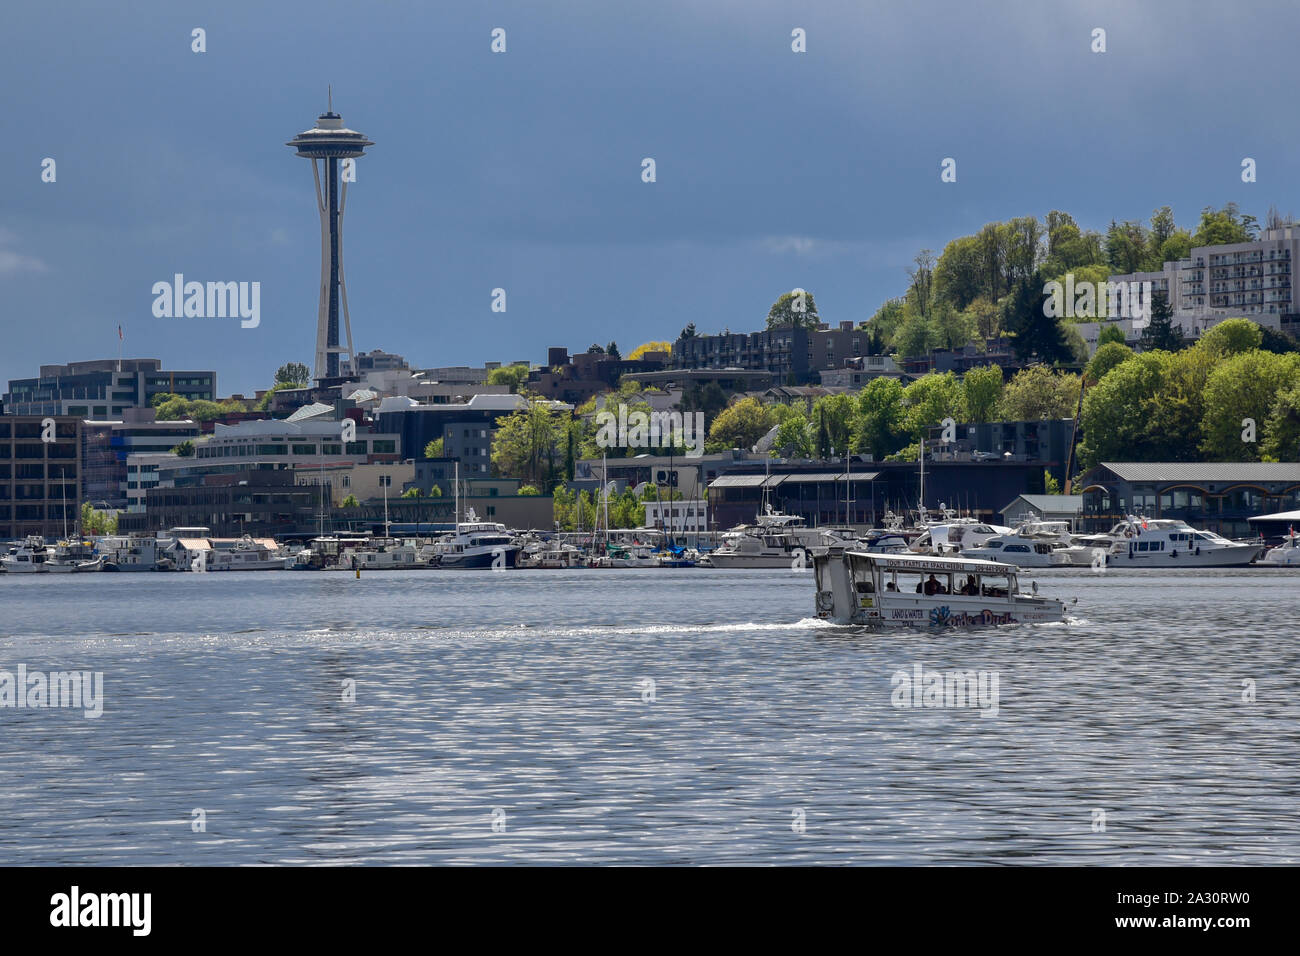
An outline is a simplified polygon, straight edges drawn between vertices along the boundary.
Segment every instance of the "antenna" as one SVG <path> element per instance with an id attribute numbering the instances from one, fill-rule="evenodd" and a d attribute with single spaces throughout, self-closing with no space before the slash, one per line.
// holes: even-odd
<path id="1" fill-rule="evenodd" d="M 327 84 L 328 100 L 328 110 L 331 114 L 333 112 L 332 107 L 332 84 Z"/>

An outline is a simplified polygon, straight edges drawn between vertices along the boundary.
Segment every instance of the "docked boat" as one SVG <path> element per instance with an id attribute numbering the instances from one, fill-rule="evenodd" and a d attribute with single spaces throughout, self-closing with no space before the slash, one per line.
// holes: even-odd
<path id="1" fill-rule="evenodd" d="M 245 534 L 232 548 L 215 548 L 201 552 L 194 560 L 193 570 L 210 572 L 223 571 L 243 571 L 284 570 L 286 566 L 286 554 L 267 540 L 255 539 Z"/>
<path id="2" fill-rule="evenodd" d="M 1281 567 L 1295 567 L 1300 566 L 1300 538 L 1292 532 L 1279 546 L 1269 549 L 1257 562 L 1260 566 Z"/>
<path id="3" fill-rule="evenodd" d="M 708 554 L 708 566 L 716 568 L 788 568 L 808 553 L 808 548 L 789 531 L 760 526 L 743 528 L 723 535 L 723 544 Z"/>
<path id="4" fill-rule="evenodd" d="M 339 533 L 319 536 L 310 540 L 307 545 L 289 556 L 285 561 L 285 569 L 302 571 L 339 569 L 346 566 L 340 561 L 345 552 L 365 549 L 371 537 L 367 534 L 357 534 Z"/>
<path id="5" fill-rule="evenodd" d="M 956 517 L 951 515 L 934 523 L 929 523 L 910 543 L 908 548 L 915 553 L 926 553 L 940 554 L 950 552 L 963 552 L 981 546 L 993 536 L 1011 534 L 1012 528 L 988 524 L 973 518 Z"/>
<path id="6" fill-rule="evenodd" d="M 1134 568 L 1238 567 L 1250 565 L 1264 550 L 1262 543 L 1232 541 L 1211 531 L 1198 530 L 1178 519 L 1152 519 L 1130 516 L 1114 526 L 1109 534 L 1088 539 L 1096 548 L 1095 555 L 1108 566 Z"/>
<path id="7" fill-rule="evenodd" d="M 93 543 L 82 540 L 80 541 L 61 541 L 55 546 L 54 553 L 45 560 L 45 569 L 52 573 L 96 572 L 102 570 L 103 558 L 97 554 Z"/>
<path id="8" fill-rule="evenodd" d="M 813 551 L 817 617 L 836 623 L 879 626 L 927 626 L 959 628 L 993 625 L 1051 623 L 1064 621 L 1066 606 L 1061 600 L 1038 596 L 1036 584 L 1031 593 L 1021 592 L 1018 579 L 1019 568 L 1012 564 L 956 557 L 876 553 L 833 547 Z"/>
<path id="9" fill-rule="evenodd" d="M 469 569 L 514 568 L 517 563 L 520 548 L 503 523 L 477 521 L 471 508 L 468 521 L 457 523 L 455 533 L 447 536 L 435 545 L 437 567 L 449 569 Z"/>
<path id="10" fill-rule="evenodd" d="M 981 546 L 961 550 L 962 557 L 1005 562 L 1023 567 L 1089 566 L 1095 557 L 1092 548 L 1073 542 L 1067 522 L 1031 520 L 1023 523 L 1010 534 L 990 536 Z"/>
<path id="11" fill-rule="evenodd" d="M 42 536 L 30 535 L 25 538 L 23 544 L 10 548 L 8 553 L 0 557 L 0 567 L 7 573 L 39 573 L 47 571 L 46 563 L 52 555 Z"/>
<path id="12" fill-rule="evenodd" d="M 414 544 L 404 542 L 394 538 L 379 537 L 370 539 L 364 546 L 348 547 L 343 549 L 340 554 L 340 566 L 349 569 L 382 570 L 399 570 L 429 567 L 429 561 Z"/>

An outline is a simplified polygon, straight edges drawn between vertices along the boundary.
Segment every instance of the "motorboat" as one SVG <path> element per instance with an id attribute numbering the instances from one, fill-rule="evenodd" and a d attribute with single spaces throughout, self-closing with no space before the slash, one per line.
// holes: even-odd
<path id="1" fill-rule="evenodd" d="M 56 546 L 52 555 L 48 556 L 45 562 L 45 569 L 52 573 L 96 572 L 102 570 L 103 559 L 96 551 L 92 542 L 83 540 L 60 541 Z"/>
<path id="2" fill-rule="evenodd" d="M 648 544 L 617 544 L 611 543 L 607 550 L 608 566 L 615 568 L 646 568 L 659 566 L 659 552 L 652 546 Z"/>
<path id="3" fill-rule="evenodd" d="M 52 555 L 43 538 L 38 535 L 28 535 L 22 544 L 11 548 L 8 553 L 0 557 L 0 566 L 6 573 L 39 573 L 47 571 L 46 563 Z"/>
<path id="4" fill-rule="evenodd" d="M 807 556 L 809 548 L 794 536 L 790 531 L 759 527 L 747 527 L 742 530 L 730 532 L 723 535 L 723 545 L 709 553 L 707 566 L 718 568 L 790 568 Z"/>
<path id="5" fill-rule="evenodd" d="M 478 521 L 471 508 L 466 522 L 457 522 L 455 533 L 445 537 L 435 545 L 437 567 L 451 569 L 507 569 L 516 567 L 521 548 L 503 523 Z"/>
<path id="6" fill-rule="evenodd" d="M 1001 561 L 1022 567 L 1089 566 L 1095 558 L 1092 548 L 1073 542 L 1068 522 L 1060 521 L 1028 520 L 1009 534 L 991 536 L 980 546 L 962 550 L 962 556 L 979 559 Z"/>
<path id="7" fill-rule="evenodd" d="M 991 537 L 1013 533 L 1010 527 L 988 524 L 969 517 L 947 517 L 942 520 L 928 525 L 909 543 L 909 549 L 915 553 L 931 553 L 935 554 L 963 552 L 981 546 Z"/>
<path id="8" fill-rule="evenodd" d="M 1058 623 L 1065 619 L 1066 606 L 1061 600 L 1038 596 L 1036 583 L 1029 594 L 1021 591 L 1018 576 L 1020 569 L 1012 564 L 958 557 L 876 553 L 839 547 L 814 549 L 813 558 L 816 586 L 816 613 L 821 619 L 840 624 L 958 628 L 1013 624 Z"/>
<path id="9" fill-rule="evenodd" d="M 1232 541 L 1212 531 L 1198 530 L 1179 519 L 1154 519 L 1129 516 L 1113 527 L 1109 534 L 1100 539 L 1092 538 L 1099 543 L 1094 553 L 1097 561 L 1111 567 L 1148 568 L 1212 567 L 1239 567 L 1251 564 L 1264 550 L 1262 543 Z M 1099 542 L 1110 540 L 1108 549 Z"/>
<path id="10" fill-rule="evenodd" d="M 1260 566 L 1281 567 L 1295 567 L 1300 566 L 1300 538 L 1292 533 L 1285 538 L 1279 546 L 1269 549 L 1257 562 Z"/>

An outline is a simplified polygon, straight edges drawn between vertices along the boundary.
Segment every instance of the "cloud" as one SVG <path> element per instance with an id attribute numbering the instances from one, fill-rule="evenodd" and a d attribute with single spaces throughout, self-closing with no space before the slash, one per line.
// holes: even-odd
<path id="1" fill-rule="evenodd" d="M 27 273 L 42 273 L 50 271 L 48 265 L 42 260 L 37 257 L 23 254 L 3 246 L 11 245 L 17 238 L 10 230 L 0 227 L 0 277 L 5 277 Z"/>

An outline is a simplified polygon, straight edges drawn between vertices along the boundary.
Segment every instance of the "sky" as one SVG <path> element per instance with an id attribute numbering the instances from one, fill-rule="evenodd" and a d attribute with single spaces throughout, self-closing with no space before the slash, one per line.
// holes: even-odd
<path id="1" fill-rule="evenodd" d="M 416 367 L 546 360 L 546 348 L 672 340 L 689 321 L 702 332 L 759 330 L 774 299 L 797 286 L 812 291 L 824 322 L 861 321 L 906 287 L 911 258 L 992 221 L 1062 209 L 1093 230 L 1170 204 L 1180 225 L 1194 230 L 1202 207 L 1234 201 L 1261 219 L 1271 205 L 1294 213 L 1300 142 L 1295 103 L 1300 6 L 1290 2 L 1149 2 L 766 0 L 573 0 L 185 2 L 51 2 L 7 6 L 0 35 L 4 146 L 0 153 L 0 382 L 37 375 L 38 365 L 116 356 L 121 324 L 124 356 L 160 358 L 167 369 L 216 369 L 222 396 L 267 387 L 284 361 L 313 362 L 321 247 L 310 165 L 283 144 L 324 112 L 328 83 L 344 122 L 377 143 L 359 162 L 344 221 L 345 268 L 355 347 L 401 353 Z M 238 319 L 154 318 L 152 286 L 178 273 L 190 280 L 260 282 L 261 325 L 243 329 Z M 1257 182 L 1241 182 L 1242 158 L 1256 159 Z M 943 159 L 956 159 L 957 182 L 940 182 Z M 192 52 L 193 28 L 206 30 L 206 53 Z M 1106 53 L 1092 53 L 1094 28 L 1106 30 Z M 505 29 L 506 52 L 491 52 L 493 29 Z M 806 31 L 806 53 L 791 51 L 793 29 Z M 506 290 L 506 312 L 491 311 L 494 288 Z M 656 182 L 641 181 L 644 158 L 654 158 Z M 43 159 L 55 159 L 56 181 L 42 182 Z"/>

